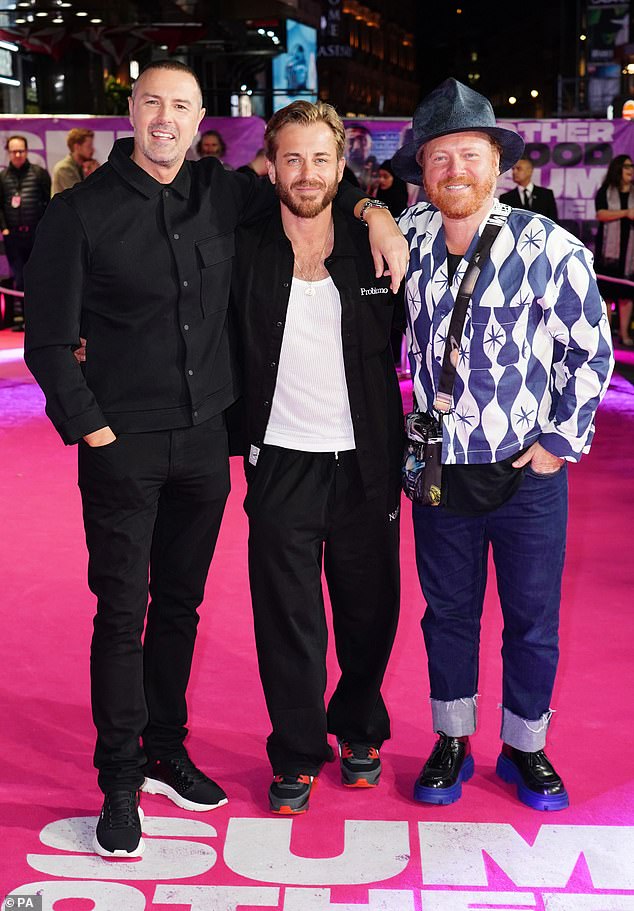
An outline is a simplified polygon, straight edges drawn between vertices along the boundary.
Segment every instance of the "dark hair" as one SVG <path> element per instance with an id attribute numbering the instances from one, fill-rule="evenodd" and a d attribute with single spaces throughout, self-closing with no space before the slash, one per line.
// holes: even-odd
<path id="1" fill-rule="evenodd" d="M 132 96 L 134 99 L 135 88 L 142 76 L 147 72 L 153 70 L 164 70 L 180 72 L 191 76 L 194 80 L 198 88 L 200 95 L 201 106 L 202 108 L 203 94 L 201 84 L 199 78 L 192 68 L 178 60 L 174 60 L 167 58 L 152 61 L 143 68 L 140 73 L 132 88 Z"/>
<path id="2" fill-rule="evenodd" d="M 220 147 L 219 152 L 221 157 L 225 155 L 226 151 L 226 145 L 220 133 L 215 130 L 211 129 L 202 133 L 196 145 L 195 150 L 199 157 L 202 155 L 202 142 L 205 137 L 210 136 L 214 136 L 218 141 Z"/>
<path id="3" fill-rule="evenodd" d="M 621 154 L 613 158 L 609 165 L 606 175 L 601 185 L 601 188 L 613 187 L 620 188 L 623 166 L 626 161 L 632 161 L 632 156 L 625 154 Z"/>
<path id="4" fill-rule="evenodd" d="M 23 141 L 25 145 L 25 149 L 28 150 L 28 142 L 26 137 L 19 134 L 15 134 L 10 136 L 6 139 L 5 146 L 5 150 L 9 151 L 8 150 L 9 144 L 11 140 L 19 140 Z"/>

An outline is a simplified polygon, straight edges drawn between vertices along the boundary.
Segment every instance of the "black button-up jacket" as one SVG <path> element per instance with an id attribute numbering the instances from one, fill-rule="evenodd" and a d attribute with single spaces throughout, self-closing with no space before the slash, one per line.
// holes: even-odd
<path id="1" fill-rule="evenodd" d="M 261 192 L 257 180 L 227 173 L 215 159 L 185 163 L 171 185 L 162 185 L 131 160 L 132 140 L 117 140 L 106 164 L 84 182 L 54 197 L 37 231 L 34 249 L 26 268 L 26 362 L 46 395 L 47 412 L 65 442 L 70 443 L 107 424 L 117 433 L 172 429 L 202 422 L 227 407 L 236 397 L 237 387 L 228 338 L 227 315 L 235 229 L 249 207 L 271 207 L 272 192 Z M 80 335 L 88 339 L 85 377 L 71 353 Z"/>
<path id="2" fill-rule="evenodd" d="M 403 325 L 403 300 L 396 301 L 389 289 L 389 277 L 376 279 L 365 226 L 334 209 L 334 249 L 325 264 L 340 294 L 342 310 L 342 338 L 345 373 L 359 465 L 367 498 L 383 495 L 392 497 L 399 486 L 403 443 L 402 403 L 390 345 L 390 334 L 393 324 Z M 239 228 L 236 235 L 237 253 L 232 292 L 232 303 L 237 319 L 243 377 L 244 413 L 244 442 L 247 453 L 250 445 L 262 446 L 270 415 L 289 300 L 294 264 L 293 248 L 284 232 L 278 207 L 277 211 L 256 224 Z"/>
<path id="3" fill-rule="evenodd" d="M 115 433 L 173 429 L 199 423 L 227 408 L 238 396 L 237 376 L 229 338 L 227 312 L 237 224 L 270 210 L 276 198 L 270 184 L 255 177 L 226 171 L 215 158 L 185 162 L 171 185 L 161 184 L 131 160 L 132 139 L 117 140 L 107 162 L 82 183 L 54 197 L 38 228 L 34 249 L 26 268 L 26 362 L 46 395 L 46 411 L 66 444 L 109 424 Z M 85 372 L 78 368 L 72 353 L 81 336 L 88 339 Z M 342 204 L 351 210 L 362 194 L 353 187 L 344 189 Z"/>

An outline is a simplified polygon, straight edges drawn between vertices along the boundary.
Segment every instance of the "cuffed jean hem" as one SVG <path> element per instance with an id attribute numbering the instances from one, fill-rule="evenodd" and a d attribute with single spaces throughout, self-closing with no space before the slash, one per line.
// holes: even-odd
<path id="1" fill-rule="evenodd" d="M 502 706 L 501 738 L 504 743 L 523 752 L 537 752 L 545 747 L 547 731 L 553 711 L 549 710 L 536 720 L 529 720 L 516 715 L 506 708 Z"/>
<path id="2" fill-rule="evenodd" d="M 431 699 L 433 729 L 437 733 L 441 731 L 450 737 L 469 736 L 475 732 L 477 721 L 477 694 L 471 697 L 466 697 L 449 701 Z"/>

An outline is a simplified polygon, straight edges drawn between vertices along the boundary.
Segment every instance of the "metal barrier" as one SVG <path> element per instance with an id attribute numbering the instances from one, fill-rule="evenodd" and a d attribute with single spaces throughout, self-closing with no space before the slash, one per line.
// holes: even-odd
<path id="1" fill-rule="evenodd" d="M 630 287 L 634 287 L 634 281 L 629 280 L 622 278 L 600 274 L 596 273 L 596 278 L 601 281 L 615 283 L 620 285 L 624 285 Z"/>

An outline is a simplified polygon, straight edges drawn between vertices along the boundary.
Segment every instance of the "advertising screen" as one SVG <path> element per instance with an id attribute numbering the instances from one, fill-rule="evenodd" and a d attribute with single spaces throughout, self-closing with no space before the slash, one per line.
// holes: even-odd
<path id="1" fill-rule="evenodd" d="M 316 29 L 288 18 L 286 25 L 287 31 L 286 52 L 273 59 L 273 87 L 274 91 L 273 106 L 274 112 L 295 100 L 301 99 L 313 102 L 317 100 L 317 70 L 316 66 L 317 34 Z"/>

